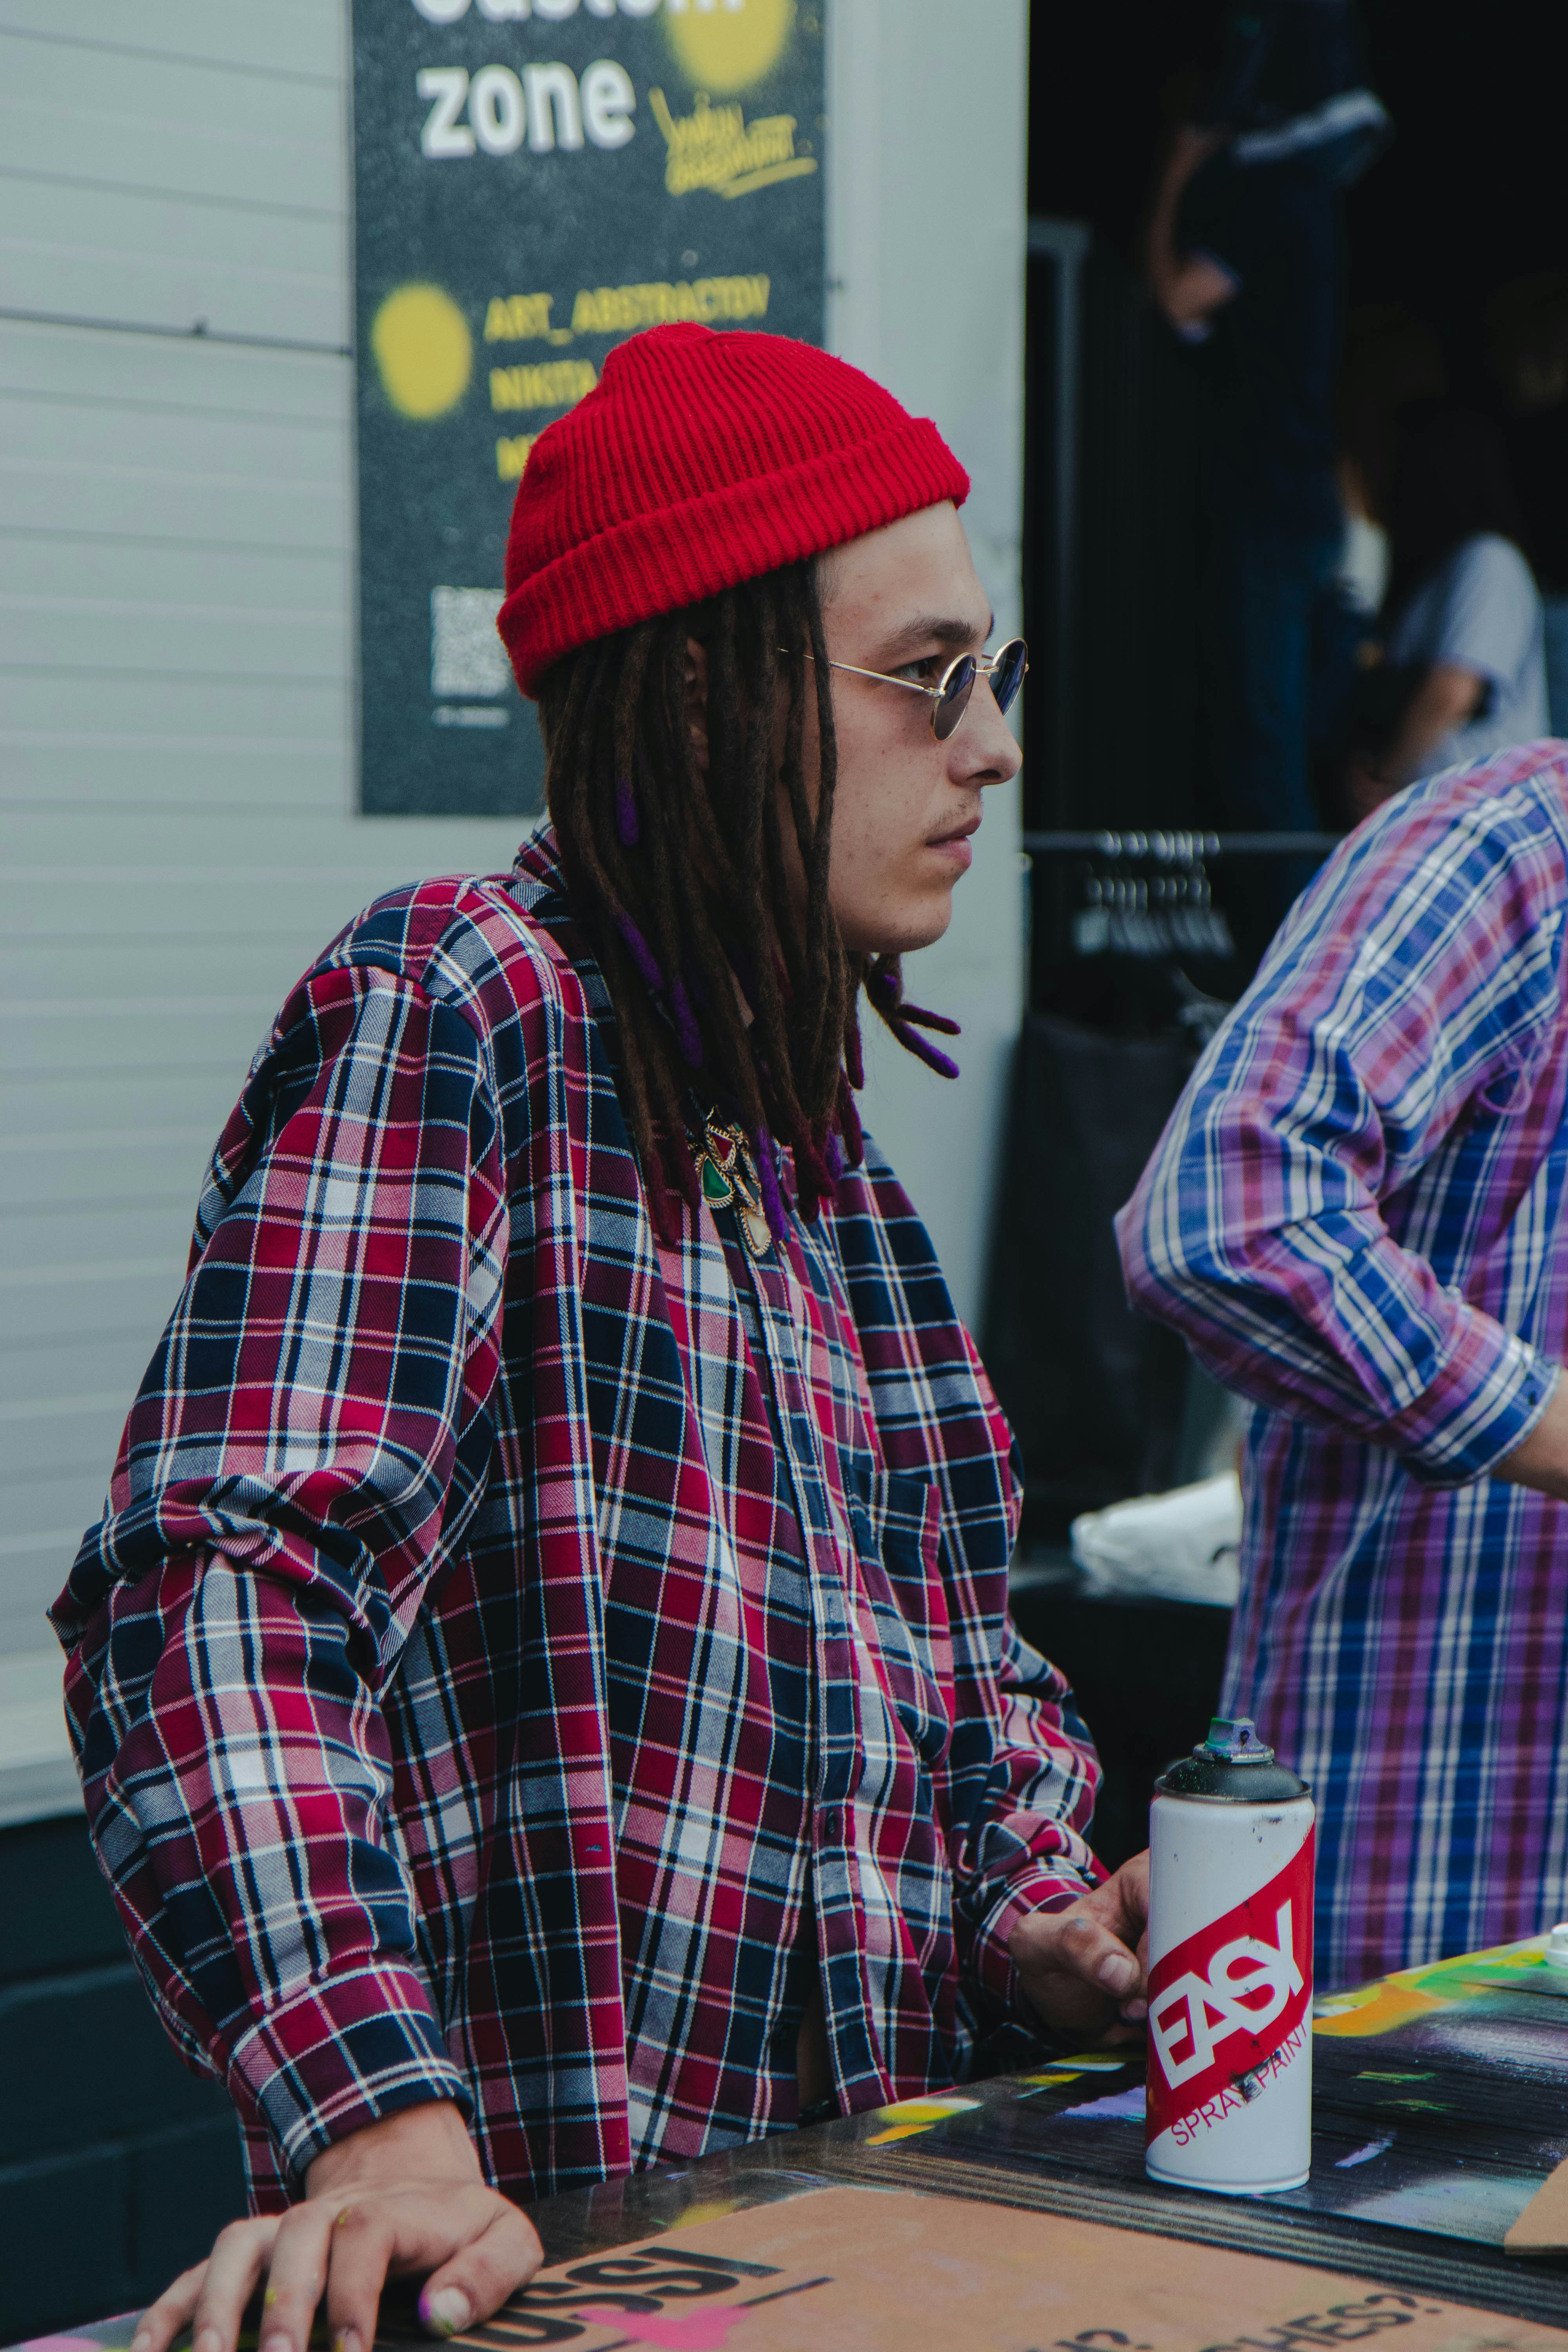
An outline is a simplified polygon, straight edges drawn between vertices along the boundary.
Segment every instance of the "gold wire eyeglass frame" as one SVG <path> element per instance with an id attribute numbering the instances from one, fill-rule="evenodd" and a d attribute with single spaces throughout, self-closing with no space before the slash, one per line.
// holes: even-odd
<path id="1" fill-rule="evenodd" d="M 1008 641 L 993 656 L 961 655 L 951 663 L 934 687 L 829 658 L 826 666 L 850 674 L 899 687 L 929 698 L 932 705 L 931 715 L 932 733 L 939 740 L 947 740 L 962 722 L 976 679 L 990 680 L 1004 665 L 1021 655 L 1015 685 L 1005 704 L 998 697 L 998 709 L 1005 713 L 1016 698 L 1029 668 L 1026 641 L 1016 638 Z M 952 724 L 944 730 L 938 724 L 944 710 L 958 705 Z M 814 661 L 814 656 L 807 650 L 805 659 Z"/>

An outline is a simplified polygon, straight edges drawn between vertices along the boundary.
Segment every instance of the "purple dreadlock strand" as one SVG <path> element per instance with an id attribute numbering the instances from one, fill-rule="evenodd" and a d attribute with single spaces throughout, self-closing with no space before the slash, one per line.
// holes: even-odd
<path id="1" fill-rule="evenodd" d="M 754 1139 L 754 1153 L 764 1214 L 774 1242 L 782 1244 L 786 1231 L 786 1215 L 780 1180 L 776 1147 L 770 1132 L 763 1128 Z"/>
<path id="2" fill-rule="evenodd" d="M 703 1057 L 701 1036 L 685 988 L 679 979 L 668 984 L 642 931 L 623 910 L 616 909 L 616 923 L 640 975 L 661 1006 L 667 1008 L 684 1058 L 692 1068 L 700 1067 Z"/>
<path id="3" fill-rule="evenodd" d="M 665 984 L 662 971 L 640 929 L 625 912 L 617 909 L 616 917 L 616 927 L 629 951 L 642 979 L 649 988 L 658 993 L 662 993 Z"/>
<path id="4" fill-rule="evenodd" d="M 637 808 L 634 787 L 630 777 L 622 776 L 617 782 L 616 790 L 616 826 L 618 837 L 623 846 L 635 846 L 639 840 L 640 831 Z"/>
<path id="5" fill-rule="evenodd" d="M 901 972 L 877 962 L 868 967 L 865 976 L 866 992 L 876 1012 L 905 1049 L 942 1076 L 955 1079 L 960 1074 L 957 1063 L 918 1034 L 920 1028 L 954 1036 L 961 1034 L 960 1025 L 951 1018 L 904 1002 Z"/>
<path id="6" fill-rule="evenodd" d="M 702 1066 L 703 1054 L 701 1036 L 686 988 L 679 977 L 670 984 L 668 994 L 678 1040 L 686 1063 L 694 1069 Z"/>

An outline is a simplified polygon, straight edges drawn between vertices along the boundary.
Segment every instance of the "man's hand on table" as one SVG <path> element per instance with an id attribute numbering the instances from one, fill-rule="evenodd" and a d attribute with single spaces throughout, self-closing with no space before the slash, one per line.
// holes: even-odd
<path id="1" fill-rule="evenodd" d="M 1095 2034 L 1110 2043 L 1140 2038 L 1146 2011 L 1147 1921 L 1149 1860 L 1146 1851 L 1126 1863 L 1108 1881 L 1066 1910 L 1031 1913 L 1011 1934 L 1010 1951 L 1025 1997 L 1033 2011 L 1046 2026 L 1072 2033 Z"/>
<path id="2" fill-rule="evenodd" d="M 193 2352 L 235 2352 L 245 2308 L 258 2284 L 267 2281 L 258 2352 L 305 2352 L 315 2310 L 323 2298 L 332 2352 L 372 2352 L 382 2286 L 387 2277 L 429 2273 L 418 2307 L 429 2332 L 445 2337 L 489 2316 L 540 2267 L 543 2251 L 523 2212 L 487 2185 L 460 2113 L 450 2102 L 435 2102 L 399 2113 L 345 2138 L 317 2157 L 306 2175 L 306 2200 L 286 2214 L 233 2222 L 219 2234 L 210 2258 L 179 2278 L 142 2316 L 132 2352 L 164 2352 L 185 2326 L 192 2331 Z"/>

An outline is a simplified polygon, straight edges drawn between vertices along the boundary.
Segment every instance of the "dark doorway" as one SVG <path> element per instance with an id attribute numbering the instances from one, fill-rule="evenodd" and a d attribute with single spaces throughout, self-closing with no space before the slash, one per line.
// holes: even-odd
<path id="1" fill-rule="evenodd" d="M 1079 269 L 1074 563 L 1065 578 L 1058 567 L 1055 456 L 1061 318 L 1059 250 L 1037 237 L 1030 271 L 1029 495 L 1026 623 L 1044 653 L 1030 679 L 1026 823 L 1032 829 L 1189 825 L 1201 821 L 1202 719 L 1192 687 L 1192 583 L 1196 524 L 1192 365 L 1143 296 L 1139 271 L 1142 223 L 1167 121 L 1214 62 L 1226 14 L 1222 0 L 1108 0 L 1092 9 L 1034 0 L 1031 20 L 1029 212 L 1037 222 L 1079 223 L 1088 232 Z M 1454 396 L 1490 408 L 1498 398 L 1487 364 L 1487 309 L 1501 288 L 1531 273 L 1568 268 L 1560 161 L 1557 18 L 1536 0 L 1481 0 L 1444 7 L 1424 0 L 1361 0 L 1372 79 L 1394 121 L 1394 141 L 1346 197 L 1347 302 L 1352 314 L 1397 305 L 1437 331 Z M 1049 658 L 1065 604 L 1071 656 Z M 1568 402 L 1548 431 L 1568 444 Z"/>

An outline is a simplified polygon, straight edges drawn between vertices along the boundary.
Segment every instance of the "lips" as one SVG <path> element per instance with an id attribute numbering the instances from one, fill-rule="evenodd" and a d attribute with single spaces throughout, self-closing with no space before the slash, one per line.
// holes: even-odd
<path id="1" fill-rule="evenodd" d="M 966 843 L 979 829 L 982 820 L 981 815 L 977 814 L 942 834 L 928 837 L 927 847 L 939 848 Z"/>

